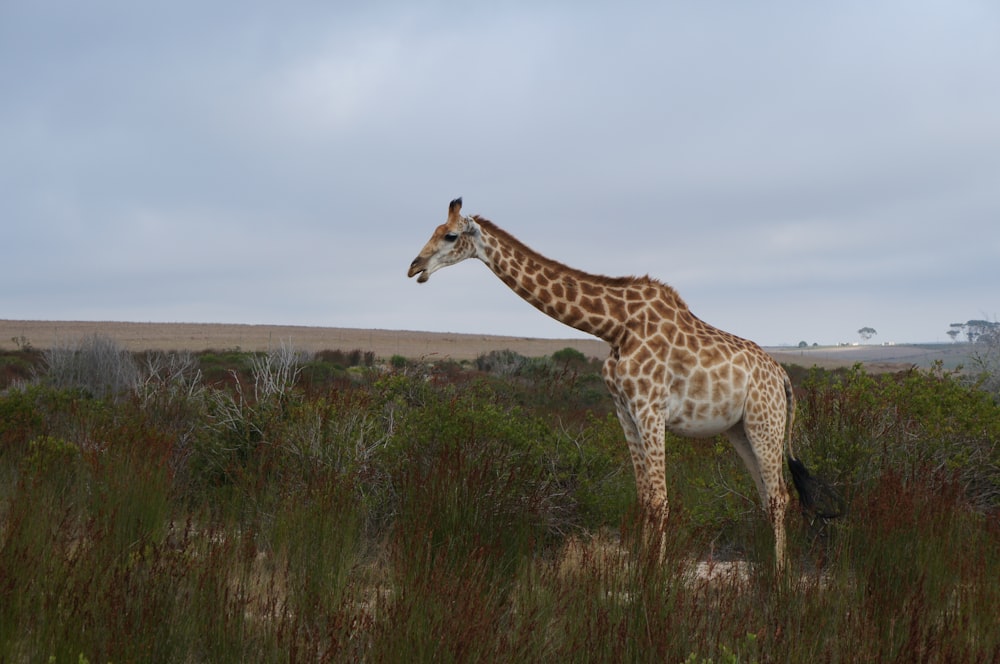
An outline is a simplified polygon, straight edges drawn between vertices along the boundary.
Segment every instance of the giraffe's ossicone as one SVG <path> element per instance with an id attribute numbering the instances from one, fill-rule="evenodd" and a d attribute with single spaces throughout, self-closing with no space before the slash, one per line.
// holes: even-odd
<path id="1" fill-rule="evenodd" d="M 776 565 L 783 568 L 785 557 L 784 519 L 789 498 L 782 472 L 786 457 L 800 493 L 809 489 L 812 479 L 791 449 L 791 431 L 796 410 L 792 388 L 785 370 L 757 344 L 716 328 L 695 317 L 673 287 L 647 276 L 613 278 L 586 273 L 544 257 L 483 217 L 461 215 L 462 199 L 451 200 L 446 222 L 438 227 L 409 267 L 408 275 L 423 283 L 437 270 L 475 256 L 522 298 L 554 319 L 609 342 L 612 350 L 603 367 L 603 376 L 611 394 L 631 455 L 639 497 L 648 512 L 666 518 L 665 431 L 702 438 L 725 433 L 751 475 L 774 530 Z M 813 505 L 813 497 L 803 494 L 802 505 Z"/>

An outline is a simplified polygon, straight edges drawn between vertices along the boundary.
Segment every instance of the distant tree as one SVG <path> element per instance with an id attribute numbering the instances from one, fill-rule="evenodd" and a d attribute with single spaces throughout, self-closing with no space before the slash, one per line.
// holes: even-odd
<path id="1" fill-rule="evenodd" d="M 863 327 L 857 331 L 863 342 L 868 342 L 873 336 L 877 335 L 877 331 L 873 328 L 869 327 Z"/>
<path id="2" fill-rule="evenodd" d="M 958 335 L 964 332 L 969 343 L 976 343 L 980 341 L 989 342 L 993 340 L 993 337 L 1000 335 L 1000 322 L 994 321 L 976 319 L 972 319 L 964 323 L 952 323 L 947 333 L 953 340 L 957 339 Z"/>
<path id="3" fill-rule="evenodd" d="M 807 348 L 809 344 L 805 341 L 803 340 L 798 343 L 798 347 L 801 348 Z"/>
<path id="4" fill-rule="evenodd" d="M 972 372 L 979 386 L 993 395 L 996 401 L 1000 404 L 1000 322 L 994 321 L 977 320 L 966 323 L 967 334 L 974 339 L 971 353 L 969 358 Z"/>
<path id="5" fill-rule="evenodd" d="M 982 341 L 989 343 L 993 337 L 1000 333 L 1000 324 L 994 321 L 984 320 L 970 320 L 965 323 L 968 338 L 971 343 Z"/>

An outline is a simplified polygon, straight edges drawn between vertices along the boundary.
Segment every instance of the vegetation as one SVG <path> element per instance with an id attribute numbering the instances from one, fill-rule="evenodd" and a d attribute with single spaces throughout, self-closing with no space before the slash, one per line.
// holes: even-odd
<path id="1" fill-rule="evenodd" d="M 1000 650 L 1000 405 L 956 374 L 937 369 L 874 376 L 857 367 L 844 372 L 791 370 L 800 401 L 795 448 L 817 473 L 836 484 L 849 502 L 848 517 L 833 523 L 790 520 L 791 573 L 774 578 L 769 530 L 743 466 L 725 441 L 667 440 L 672 508 L 667 536 L 648 530 L 636 514 L 631 464 L 595 362 L 569 351 L 536 360 L 501 353 L 471 365 L 416 363 L 397 356 L 384 364 L 362 354 L 331 352 L 306 357 L 286 345 L 269 353 L 128 354 L 101 338 L 53 353 L 24 347 L 0 359 L 0 661 L 684 661 L 996 661 Z"/>
<path id="2" fill-rule="evenodd" d="M 993 395 L 995 400 L 1000 404 L 1000 323 L 985 321 L 969 321 L 966 325 L 967 330 L 978 329 L 975 333 L 969 332 L 969 338 L 973 340 L 974 347 L 970 357 L 970 372 L 974 379 L 977 386 Z"/>
<path id="3" fill-rule="evenodd" d="M 966 338 L 969 343 L 976 343 L 977 341 L 994 342 L 1000 335 L 1000 322 L 980 319 L 976 319 L 961 323 L 952 323 L 947 333 L 955 342 L 960 334 L 965 334 Z"/>

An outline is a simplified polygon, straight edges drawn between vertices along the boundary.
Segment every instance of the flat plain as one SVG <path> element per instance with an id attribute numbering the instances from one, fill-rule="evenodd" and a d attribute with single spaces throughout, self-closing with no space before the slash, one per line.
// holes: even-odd
<path id="1" fill-rule="evenodd" d="M 89 321 L 37 321 L 0 319 L 0 350 L 12 350 L 27 344 L 40 349 L 56 347 L 96 334 L 109 336 L 131 351 L 191 351 L 222 350 L 263 351 L 286 344 L 303 351 L 316 352 L 324 350 L 370 351 L 382 359 L 398 355 L 412 359 L 469 361 L 491 351 L 508 349 L 528 357 L 546 356 L 569 346 L 589 357 L 604 358 L 608 353 L 609 345 L 598 339 L 576 337 L 557 339 L 397 330 L 279 325 Z M 790 347 L 766 348 L 780 363 L 833 368 L 862 363 L 871 371 L 894 371 L 916 366 L 926 367 L 940 359 L 949 369 L 961 363 L 965 354 L 963 344 L 874 345 L 796 348 Z"/>

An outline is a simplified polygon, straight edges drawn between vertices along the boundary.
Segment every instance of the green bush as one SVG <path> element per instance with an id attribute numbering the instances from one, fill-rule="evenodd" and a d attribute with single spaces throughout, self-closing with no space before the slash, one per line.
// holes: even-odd
<path id="1" fill-rule="evenodd" d="M 815 371 L 804 382 L 799 398 L 801 417 L 796 432 L 796 446 L 817 470 L 843 488 L 848 497 L 872 487 L 885 472 L 901 473 L 905 482 L 918 481 L 930 469 L 945 470 L 964 487 L 966 497 L 981 510 L 993 510 L 1000 506 L 1000 407 L 986 393 L 966 386 L 957 374 L 945 372 L 939 366 L 929 371 L 912 370 L 901 374 L 868 375 L 859 365 L 848 371 L 835 373 Z"/>
<path id="2" fill-rule="evenodd" d="M 554 481 L 554 489 L 564 493 L 572 499 L 569 510 L 560 529 L 564 534 L 581 529 L 592 531 L 616 527 L 635 502 L 635 485 L 629 453 L 616 416 L 609 414 L 602 417 L 589 413 L 584 423 L 577 431 L 561 430 L 543 451 L 546 465 Z"/>
<path id="3" fill-rule="evenodd" d="M 68 494 L 72 492 L 84 469 L 81 451 L 77 446 L 62 439 L 49 436 L 42 436 L 29 441 L 28 452 L 21 465 L 21 474 L 24 479 L 49 482 L 60 491 Z"/>
<path id="4" fill-rule="evenodd" d="M 518 374 L 505 376 L 408 362 L 406 371 L 318 383 L 301 374 L 275 372 L 236 353 L 227 360 L 243 367 L 212 385 L 204 366 L 166 359 L 155 372 L 140 361 L 142 384 L 128 394 L 56 387 L 43 379 L 0 392 L 0 661 L 25 661 L 399 661 L 775 661 L 990 661 L 999 648 L 1000 532 L 996 526 L 998 411 L 995 404 L 943 370 L 872 376 L 862 371 L 814 372 L 800 381 L 796 449 L 815 472 L 835 482 L 852 501 L 847 517 L 820 530 L 789 523 L 790 575 L 775 579 L 770 563 L 771 536 L 746 470 L 725 440 L 666 440 L 671 514 L 665 533 L 635 515 L 635 491 L 628 451 L 595 366 L 562 367 L 556 360 L 526 362 Z M 719 551 L 740 566 L 709 581 L 695 580 L 695 565 L 714 569 Z"/>
<path id="5" fill-rule="evenodd" d="M 572 348 L 568 347 L 553 353 L 552 360 L 559 365 L 580 367 L 586 365 L 587 359 L 583 353 Z"/>
<path id="6" fill-rule="evenodd" d="M 22 388 L 10 389 L 0 394 L 0 459 L 15 448 L 23 449 L 30 439 L 41 433 L 47 424 L 46 409 L 39 403 L 50 398 L 53 391 L 39 386 L 29 386 Z"/>

